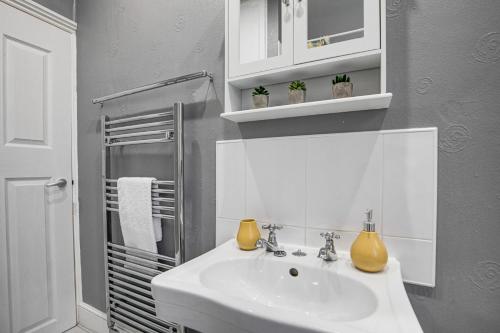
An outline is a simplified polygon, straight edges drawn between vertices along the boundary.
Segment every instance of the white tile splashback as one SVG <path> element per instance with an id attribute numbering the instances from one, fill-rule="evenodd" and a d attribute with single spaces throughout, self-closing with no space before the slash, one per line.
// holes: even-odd
<path id="1" fill-rule="evenodd" d="M 319 235 L 322 231 L 337 230 L 343 238 L 336 242 L 339 250 L 349 250 L 351 244 L 361 229 L 365 210 L 372 207 L 377 229 L 383 236 L 391 255 L 401 260 L 404 281 L 434 287 L 435 280 L 436 206 L 437 174 L 437 128 L 432 128 L 396 130 L 238 140 L 217 142 L 217 245 L 231 238 L 236 234 L 240 218 L 251 217 L 256 218 L 260 224 L 272 222 L 285 225 L 285 229 L 278 231 L 278 239 L 286 243 L 318 247 L 324 244 Z"/>

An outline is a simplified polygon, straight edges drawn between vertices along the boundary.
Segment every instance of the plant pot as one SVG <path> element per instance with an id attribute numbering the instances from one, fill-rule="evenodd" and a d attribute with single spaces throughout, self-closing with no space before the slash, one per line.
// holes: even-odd
<path id="1" fill-rule="evenodd" d="M 337 83 L 332 87 L 333 97 L 335 98 L 339 98 L 352 97 L 353 87 L 353 83 L 349 82 L 339 82 L 341 83 Z"/>
<path id="2" fill-rule="evenodd" d="M 253 103 L 255 108 L 265 108 L 269 106 L 269 96 L 265 95 L 254 95 L 253 97 L 252 95 Z"/>
<path id="3" fill-rule="evenodd" d="M 304 90 L 289 90 L 288 98 L 289 102 L 289 104 L 293 104 L 304 103 L 305 101 L 305 95 L 306 95 Z"/>

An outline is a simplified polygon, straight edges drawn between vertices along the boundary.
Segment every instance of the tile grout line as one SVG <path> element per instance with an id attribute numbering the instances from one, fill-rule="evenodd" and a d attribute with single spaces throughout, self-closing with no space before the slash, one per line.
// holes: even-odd
<path id="1" fill-rule="evenodd" d="M 308 246 L 307 238 L 307 234 L 309 226 L 308 216 L 309 209 L 308 205 L 309 199 L 308 201 L 309 187 L 308 177 L 309 155 L 309 144 L 310 140 L 308 137 L 305 141 L 305 162 L 304 173 L 305 187 L 306 185 L 305 192 L 304 204 L 305 206 L 304 226 L 303 236 L 304 246 Z"/>

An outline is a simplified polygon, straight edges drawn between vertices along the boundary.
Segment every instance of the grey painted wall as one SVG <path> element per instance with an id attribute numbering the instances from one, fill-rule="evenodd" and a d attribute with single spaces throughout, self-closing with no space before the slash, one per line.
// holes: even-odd
<path id="1" fill-rule="evenodd" d="M 34 2 L 36 2 L 70 19 L 74 20 L 74 5 L 76 2 L 76 0 L 34 0 Z"/>
<path id="2" fill-rule="evenodd" d="M 237 126 L 218 117 L 223 108 L 224 0 L 151 0 L 146 3 L 132 0 L 85 0 L 78 4 L 78 126 L 79 132 L 81 240 L 84 301 L 104 310 L 102 238 L 101 224 L 99 115 L 104 112 L 112 116 L 164 108 L 177 99 L 186 101 L 187 246 L 189 258 L 200 254 L 214 246 L 215 229 L 215 140 L 228 139 L 432 126 L 438 126 L 440 134 L 438 207 L 437 285 L 435 289 L 407 286 L 411 301 L 425 332 L 498 332 L 500 325 L 500 222 L 500 118 L 499 114 L 500 68 L 500 2 L 495 0 L 470 1 L 466 0 L 388 0 L 388 90 L 394 93 L 393 103 L 388 111 L 372 111 L 242 124 Z M 90 103 L 91 98 L 175 75 L 201 69 L 213 70 L 216 78 L 213 86 L 194 81 L 182 87 L 160 90 L 106 104 L 102 110 Z M 153 163 L 162 163 L 164 151 L 151 147 L 144 151 L 123 151 L 121 157 L 128 158 L 132 168 L 121 167 L 124 174 L 156 172 Z"/>

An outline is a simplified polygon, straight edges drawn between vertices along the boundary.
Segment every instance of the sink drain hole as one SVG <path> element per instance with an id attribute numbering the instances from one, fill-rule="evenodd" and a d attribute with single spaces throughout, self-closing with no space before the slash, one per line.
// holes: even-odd
<path id="1" fill-rule="evenodd" d="M 297 269 L 293 268 L 292 267 L 289 271 L 289 274 L 294 277 L 297 277 L 299 273 Z"/>

